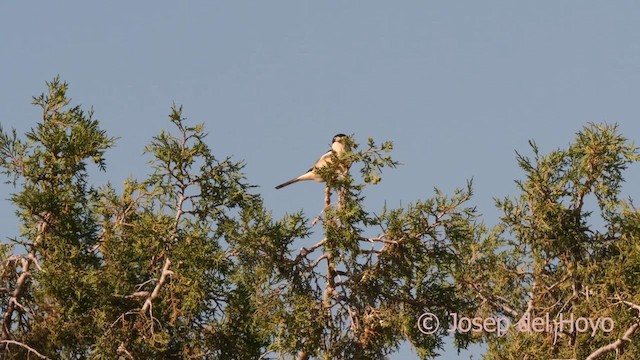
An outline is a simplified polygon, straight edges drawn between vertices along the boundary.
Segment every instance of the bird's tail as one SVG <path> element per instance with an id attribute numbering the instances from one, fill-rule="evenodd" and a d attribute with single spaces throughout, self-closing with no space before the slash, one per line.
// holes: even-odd
<path id="1" fill-rule="evenodd" d="M 275 187 L 275 189 L 279 189 L 286 186 L 290 185 L 296 182 L 300 181 L 300 179 L 298 178 L 294 178 Z"/>

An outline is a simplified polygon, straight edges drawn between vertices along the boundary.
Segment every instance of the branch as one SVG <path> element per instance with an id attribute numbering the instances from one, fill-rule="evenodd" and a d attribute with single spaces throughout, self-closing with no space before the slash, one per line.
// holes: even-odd
<path id="1" fill-rule="evenodd" d="M 138 291 L 136 292 L 135 292 L 130 295 L 126 296 L 126 298 L 131 299 L 139 299 L 148 298 L 150 295 L 151 294 L 147 291 Z"/>
<path id="2" fill-rule="evenodd" d="M 9 339 L 12 322 L 12 317 L 16 307 L 19 303 L 18 300 L 23 292 L 26 281 L 30 274 L 30 266 L 32 262 L 31 258 L 35 258 L 35 250 L 31 249 L 29 257 L 23 258 L 21 260 L 22 271 L 16 282 L 16 284 L 12 294 L 9 299 L 6 311 L 3 317 L 2 326 L 2 341 Z"/>
<path id="3" fill-rule="evenodd" d="M 531 290 L 529 293 L 529 299 L 527 303 L 527 307 L 519 321 L 523 320 L 525 316 L 529 315 L 529 317 L 531 312 L 534 308 L 534 301 L 535 293 L 534 293 L 537 286 L 537 282 L 534 280 L 532 285 Z"/>
<path id="4" fill-rule="evenodd" d="M 640 323 L 637 322 L 633 324 L 626 330 L 621 338 L 607 345 L 601 347 L 589 355 L 585 360 L 593 360 L 597 359 L 601 357 L 608 352 L 614 351 L 617 353 L 621 352 L 631 341 L 631 337 L 636 331 L 640 325 Z M 640 305 L 635 304 L 631 302 L 625 301 L 620 301 L 623 303 L 638 311 L 640 314 Z"/>
<path id="5" fill-rule="evenodd" d="M 32 245 L 30 250 L 27 256 L 21 259 L 21 263 L 22 271 L 16 282 L 16 284 L 12 294 L 8 301 L 7 308 L 2 321 L 2 340 L 8 340 L 10 336 L 10 332 L 12 324 L 12 320 L 13 314 L 17 305 L 20 306 L 18 300 L 23 293 L 27 278 L 31 275 L 30 271 L 30 267 L 33 262 L 38 269 L 42 270 L 37 260 L 35 246 Z M 46 212 L 41 215 L 41 219 L 36 226 L 36 236 L 34 244 L 41 244 L 45 235 L 48 231 L 51 214 L 50 212 Z"/>
<path id="6" fill-rule="evenodd" d="M 324 209 L 326 212 L 326 209 L 330 207 L 331 203 L 331 190 L 329 186 L 326 186 L 325 189 L 325 205 Z"/>
<path id="7" fill-rule="evenodd" d="M 306 268 L 309 269 L 309 270 L 314 268 L 324 259 L 329 259 L 329 254 L 326 253 L 322 255 L 311 264 Z"/>
<path id="8" fill-rule="evenodd" d="M 123 354 L 127 355 L 128 358 L 133 360 L 134 358 L 131 354 L 126 348 L 124 344 L 125 343 L 121 343 L 118 348 L 117 351 L 119 354 Z"/>
<path id="9" fill-rule="evenodd" d="M 402 241 L 400 240 L 391 240 L 387 239 L 387 234 L 383 234 L 376 237 L 366 238 L 368 237 L 360 237 L 358 240 L 372 243 L 376 242 L 380 242 L 386 244 L 398 244 Z"/>
<path id="10" fill-rule="evenodd" d="M 335 279 L 336 275 L 335 270 L 335 263 L 333 257 L 331 253 L 326 253 L 322 256 L 327 259 L 327 271 L 325 288 L 323 298 L 323 307 L 328 310 L 327 313 L 328 318 L 331 319 L 331 310 L 330 312 L 331 305 L 331 301 L 334 294 L 335 288 Z"/>
<path id="11" fill-rule="evenodd" d="M 601 357 L 606 353 L 612 351 L 618 352 L 624 349 L 626 345 L 630 343 L 631 341 L 630 337 L 632 336 L 640 325 L 639 323 L 635 323 L 628 328 L 623 335 L 622 338 L 618 339 L 614 342 L 607 345 L 603 346 L 592 353 L 584 360 L 593 360 L 597 359 Z"/>
<path id="12" fill-rule="evenodd" d="M 623 303 L 638 311 L 640 316 L 640 305 L 638 305 L 628 301 L 622 301 L 622 303 Z"/>
<path id="13" fill-rule="evenodd" d="M 518 312 L 507 305 L 505 304 L 501 304 L 491 299 L 490 299 L 481 292 L 476 284 L 469 284 L 469 285 L 483 301 L 490 303 L 491 305 L 499 310 L 501 309 L 501 310 L 510 315 L 514 318 L 518 318 L 519 314 Z"/>
<path id="14" fill-rule="evenodd" d="M 30 251 L 27 256 L 28 259 L 33 262 L 36 267 L 39 271 L 44 271 L 40 265 L 35 255 L 35 251 Z"/>
<path id="15" fill-rule="evenodd" d="M 295 261 L 296 263 L 300 261 L 304 258 L 309 254 L 325 244 L 327 240 L 326 238 L 311 246 L 310 248 L 302 248 L 297 256 L 296 255 Z"/>
<path id="16" fill-rule="evenodd" d="M 335 262 L 331 253 L 332 252 L 326 252 L 323 256 L 327 261 L 327 267 L 326 282 L 323 297 L 323 307 L 326 311 L 327 320 L 330 327 L 333 326 L 332 322 L 331 304 L 332 298 L 334 294 L 335 288 Z M 330 198 L 331 194 L 329 186 L 326 186 L 325 193 L 325 208 L 330 207 Z M 328 221 L 333 221 L 333 219 L 328 219 Z"/>
<path id="17" fill-rule="evenodd" d="M 153 291 L 147 298 L 141 310 L 142 313 L 145 313 L 150 310 L 152 306 L 152 302 L 156 300 L 159 296 L 160 291 L 162 287 L 167 281 L 167 276 L 173 275 L 173 272 L 169 270 L 170 264 L 171 266 L 171 261 L 166 257 L 165 261 L 160 278 Z"/>
<path id="18" fill-rule="evenodd" d="M 13 340 L 1 340 L 0 343 L 6 344 L 4 349 L 7 349 L 9 345 L 16 345 L 26 349 L 29 353 L 32 353 L 38 357 L 42 359 L 50 360 L 50 358 L 49 358 L 44 355 L 43 355 L 34 349 L 27 345 Z"/>
<path id="19" fill-rule="evenodd" d="M 319 221 L 320 221 L 322 214 L 325 212 L 326 208 L 327 207 L 323 207 L 322 211 L 312 220 L 311 225 L 313 226 Z"/>

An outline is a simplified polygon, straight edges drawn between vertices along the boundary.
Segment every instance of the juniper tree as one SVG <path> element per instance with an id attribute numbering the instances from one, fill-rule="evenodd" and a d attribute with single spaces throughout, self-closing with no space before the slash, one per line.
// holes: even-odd
<path id="1" fill-rule="evenodd" d="M 243 173 L 243 162 L 214 154 L 202 125 L 188 125 L 179 106 L 174 106 L 169 116 L 173 129 L 156 135 L 145 149 L 152 159 L 148 177 L 126 179 L 120 187 L 92 183 L 87 167 L 91 161 L 106 172 L 105 152 L 115 144 L 89 112 L 69 104 L 67 85 L 56 78 L 33 103 L 42 109 L 43 119 L 22 138 L 13 131 L 0 131 L 1 169 L 15 189 L 11 199 L 21 225 L 21 234 L 0 247 L 3 358 L 90 358 L 94 359 L 181 358 L 230 359 L 261 358 L 383 359 L 408 340 L 421 358 L 434 358 L 448 333 L 452 313 L 473 316 L 506 316 L 514 323 L 527 316 L 572 314 L 576 317 L 611 317 L 616 330 L 597 334 L 566 331 L 526 333 L 512 329 L 506 336 L 459 331 L 454 334 L 457 346 L 464 347 L 472 341 L 488 341 L 490 359 L 521 357 L 606 358 L 614 355 L 631 359 L 640 355 L 631 342 L 638 329 L 637 269 L 640 257 L 637 247 L 639 216 L 632 203 L 619 198 L 623 169 L 638 158 L 637 149 L 609 125 L 591 125 L 582 130 L 572 146 L 543 156 L 532 142 L 534 158 L 517 157 L 528 178 L 518 183 L 521 195 L 497 201 L 504 213 L 500 227 L 488 232 L 472 204 L 472 183 L 448 196 L 436 189 L 434 196 L 395 208 L 366 209 L 364 197 L 381 180 L 381 171 L 399 164 L 390 157 L 392 142 L 375 143 L 371 138 L 362 149 L 351 136 L 348 140 L 351 150 L 320 171 L 327 187 L 316 186 L 321 214 L 313 219 L 300 210 L 275 220 Z M 425 311 L 440 317 L 440 329 L 424 335 L 416 322 Z"/>
<path id="2" fill-rule="evenodd" d="M 638 149 L 619 133 L 616 126 L 607 124 L 590 124 L 577 133 L 575 141 L 566 149 L 558 149 L 544 156 L 532 140 L 533 159 L 518 153 L 518 163 L 525 173 L 526 179 L 516 182 L 521 194 L 496 201 L 504 213 L 499 229 L 502 246 L 496 254 L 483 254 L 490 260 L 488 268 L 477 267 L 466 275 L 470 296 L 475 296 L 482 305 L 479 315 L 488 316 L 507 316 L 512 325 L 504 337 L 486 334 L 489 348 L 486 359 L 509 359 L 517 357 L 524 359 L 556 358 L 571 359 L 638 359 L 640 350 L 633 340 L 637 334 L 640 299 L 637 295 L 639 254 L 637 244 L 640 234 L 639 212 L 630 201 L 620 199 L 624 171 L 628 165 L 638 160 Z M 532 327 L 533 319 L 539 319 L 546 325 Z"/>
<path id="3" fill-rule="evenodd" d="M 151 174 L 143 181 L 127 180 L 121 195 L 110 186 L 104 189 L 98 208 L 105 236 L 99 248 L 103 261 L 102 268 L 113 290 L 112 296 L 117 306 L 100 309 L 103 332 L 96 342 L 92 357 L 109 359 L 116 354 L 130 354 L 134 358 L 217 358 L 221 357 L 254 358 L 265 340 L 255 334 L 247 320 L 245 290 L 234 282 L 233 256 L 225 244 L 226 235 L 221 225 L 235 220 L 236 215 L 261 206 L 259 198 L 249 193 L 250 188 L 240 171 L 244 165 L 229 158 L 218 159 L 204 141 L 203 125 L 188 126 L 181 114 L 183 109 L 174 105 L 169 118 L 178 134 L 162 131 L 145 149 L 153 157 Z"/>
<path id="4" fill-rule="evenodd" d="M 7 291 L 2 298 L 2 342 L 8 356 L 26 359 L 26 353 L 38 355 L 56 353 L 61 357 L 78 357 L 92 346 L 92 337 L 96 335 L 96 328 L 92 326 L 93 310 L 99 307 L 101 298 L 100 259 L 93 249 L 99 241 L 99 227 L 90 206 L 98 196 L 96 190 L 88 182 L 86 165 L 88 161 L 94 162 L 101 170 L 105 170 L 104 153 L 113 143 L 113 139 L 107 136 L 93 117 L 93 111 L 85 112 L 78 106 L 70 107 L 66 96 L 67 84 L 56 79 L 49 83 L 47 93 L 33 99 L 33 104 L 42 109 L 42 121 L 26 133 L 25 139 L 19 139 L 14 130 L 10 133 L 0 132 L 0 165 L 10 181 L 22 189 L 11 196 L 11 201 L 16 207 L 21 226 L 20 236 L 12 241 L 18 252 L 3 259 L 2 274 Z M 29 349 L 29 344 L 38 350 Z"/>
<path id="5" fill-rule="evenodd" d="M 10 199 L 17 209 L 22 228 L 20 238 L 12 239 L 13 249 L 3 246 L 2 277 L 3 282 L 2 305 L 4 357 L 19 359 L 34 356 L 45 358 L 181 358 L 213 356 L 218 348 L 237 357 L 252 357 L 260 347 L 261 337 L 251 341 L 252 333 L 237 323 L 230 334 L 216 332 L 216 323 L 232 323 L 223 319 L 235 312 L 245 316 L 240 287 L 232 285 L 230 256 L 223 247 L 224 234 L 217 224 L 245 208 L 259 205 L 259 197 L 249 194 L 241 172 L 242 163 L 226 158 L 219 161 L 204 142 L 201 126 L 186 127 L 176 106 L 169 117 L 179 131 L 176 136 L 161 132 L 146 149 L 153 157 L 151 174 L 144 180 L 127 179 L 120 194 L 110 185 L 98 188 L 90 184 L 86 165 L 90 160 L 106 171 L 104 153 L 115 142 L 101 130 L 91 111 L 86 113 L 79 106 L 69 107 L 70 101 L 66 96 L 67 84 L 56 79 L 48 84 L 48 92 L 34 99 L 34 104 L 43 109 L 43 120 L 22 139 L 13 131 L 0 137 L 3 170 L 17 189 Z M 224 342 L 225 347 L 216 347 L 216 340 Z M 233 336 L 247 332 L 243 339 Z"/>
<path id="6" fill-rule="evenodd" d="M 434 356 L 442 345 L 448 326 L 447 314 L 452 311 L 473 311 L 475 305 L 459 296 L 458 285 L 452 277 L 453 271 L 462 271 L 462 255 L 474 246 L 484 232 L 474 208 L 467 205 L 471 195 L 471 184 L 449 197 L 438 191 L 434 198 L 416 202 L 404 208 L 391 209 L 383 208 L 376 214 L 365 209 L 363 191 L 368 186 L 379 182 L 382 168 L 398 165 L 387 153 L 393 149 L 391 141 L 378 145 L 371 139 L 362 151 L 351 137 L 349 147 L 354 150 L 339 158 L 335 155 L 330 165 L 320 170 L 326 184 L 325 206 L 322 215 L 312 220 L 297 212 L 282 220 L 303 231 L 307 244 L 300 249 L 293 248 L 295 238 L 279 236 L 256 241 L 254 236 L 239 236 L 237 242 L 240 265 L 250 274 L 257 289 L 255 300 L 256 317 L 271 340 L 263 356 L 304 359 L 310 358 L 381 359 L 397 350 L 403 341 L 409 341 L 423 359 Z M 416 325 L 418 318 L 427 310 L 443 319 L 441 328 L 434 334 L 424 335 Z M 348 165 L 361 171 L 358 177 L 338 175 Z M 459 346 L 466 346 L 470 339 L 469 334 L 457 334 Z M 322 222 L 322 228 L 315 230 L 314 225 Z"/>
<path id="7" fill-rule="evenodd" d="M 301 211 L 275 220 L 242 174 L 243 164 L 227 157 L 218 158 L 206 142 L 203 125 L 188 126 L 179 107 L 174 105 L 169 118 L 176 131 L 160 132 L 145 149 L 152 158 L 148 177 L 124 180 L 121 191 L 111 185 L 97 186 L 89 179 L 87 166 L 90 161 L 106 172 L 105 153 L 114 143 L 93 117 L 93 112 L 70 106 L 66 84 L 56 79 L 48 84 L 48 91 L 33 102 L 43 110 L 43 120 L 22 139 L 13 131 L 0 133 L 1 168 L 16 189 L 10 200 L 17 210 L 22 230 L 20 236 L 2 247 L 2 344 L 5 358 L 39 357 L 44 358 L 225 358 L 230 359 L 267 357 L 380 358 L 396 350 L 402 341 L 409 340 L 423 358 L 434 355 L 446 334 L 444 330 L 427 337 L 416 328 L 416 320 L 426 309 L 442 316 L 449 310 L 473 310 L 474 304 L 458 296 L 458 286 L 452 273 L 463 271 L 460 255 L 476 247 L 483 231 L 474 209 L 466 204 L 471 196 L 470 187 L 447 197 L 438 191 L 433 198 L 395 209 L 379 209 L 377 214 L 364 208 L 363 189 L 380 181 L 381 168 L 398 164 L 390 158 L 391 142 L 376 144 L 371 138 L 363 151 L 350 139 L 353 150 L 321 171 L 328 187 L 317 194 L 326 201 L 322 215 L 311 221 Z M 349 164 L 359 176 L 339 176 Z M 470 338 L 461 333 L 458 344 L 465 345 Z"/>

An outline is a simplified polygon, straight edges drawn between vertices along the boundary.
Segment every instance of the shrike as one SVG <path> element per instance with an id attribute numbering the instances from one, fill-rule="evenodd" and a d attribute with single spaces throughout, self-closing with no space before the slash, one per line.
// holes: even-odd
<path id="1" fill-rule="evenodd" d="M 305 173 L 295 178 L 281 184 L 274 188 L 278 189 L 300 181 L 313 180 L 320 182 L 325 181 L 322 177 L 316 170 L 327 166 L 332 160 L 332 153 L 335 153 L 338 157 L 348 151 L 346 143 L 347 136 L 344 134 L 338 134 L 333 137 L 331 148 L 328 152 L 321 156 L 311 168 Z"/>

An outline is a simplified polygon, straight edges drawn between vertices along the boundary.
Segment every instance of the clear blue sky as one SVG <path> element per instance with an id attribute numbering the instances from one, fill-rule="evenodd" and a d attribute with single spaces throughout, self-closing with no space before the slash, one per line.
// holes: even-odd
<path id="1" fill-rule="evenodd" d="M 474 202 L 491 225 L 499 219 L 492 198 L 516 194 L 513 180 L 522 177 L 514 159 L 514 150 L 527 153 L 527 140 L 535 138 L 543 152 L 566 146 L 586 122 L 616 122 L 625 136 L 637 142 L 640 138 L 640 3 L 633 1 L 348 1 L 283 1 L 139 2 L 35 1 L 3 1 L 0 7 L 0 124 L 24 132 L 42 116 L 30 102 L 57 73 L 68 83 L 74 103 L 92 107 L 110 134 L 121 138 L 108 156 L 108 174 L 95 182 L 118 182 L 130 175 L 144 177 L 147 159 L 141 155 L 144 144 L 162 128 L 170 128 L 167 118 L 172 101 L 184 105 L 185 115 L 194 123 L 205 122 L 211 144 L 219 156 L 232 155 L 247 162 L 246 172 L 249 182 L 258 185 L 266 205 L 277 216 L 303 208 L 312 217 L 321 209 L 322 187 L 315 183 L 302 183 L 276 192 L 273 186 L 304 171 L 328 146 L 334 133 L 353 133 L 361 144 L 368 138 L 395 141 L 394 157 L 405 165 L 386 173 L 378 186 L 367 189 L 367 203 L 374 212 L 385 202 L 395 206 L 431 196 L 434 186 L 450 192 L 473 176 L 476 196 Z M 3 237 L 17 233 L 13 209 L 4 201 L 0 221 Z M 628 171 L 625 193 L 638 200 L 640 173 L 637 165 Z M 478 358 L 478 348 L 459 356 L 448 346 L 441 359 Z M 412 358 L 410 349 L 405 349 L 393 359 Z M 11 190 L 3 184 L 0 193 L 4 199 Z"/>

